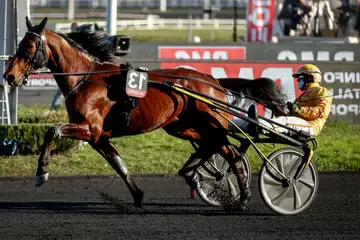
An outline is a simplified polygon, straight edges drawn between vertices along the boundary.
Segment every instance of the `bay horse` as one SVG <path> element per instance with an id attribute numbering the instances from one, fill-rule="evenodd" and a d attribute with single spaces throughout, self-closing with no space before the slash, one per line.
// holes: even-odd
<path id="1" fill-rule="evenodd" d="M 58 85 L 65 97 L 65 103 L 70 123 L 51 127 L 45 134 L 41 153 L 39 157 L 36 175 L 36 187 L 48 181 L 49 175 L 47 171 L 52 141 L 56 138 L 64 137 L 86 141 L 107 160 L 112 167 L 123 179 L 131 193 L 136 207 L 142 207 L 143 192 L 136 184 L 119 154 L 110 142 L 110 138 L 147 133 L 157 129 L 162 128 L 169 134 L 179 138 L 189 140 L 197 144 L 204 153 L 219 153 L 228 161 L 237 177 L 241 192 L 241 204 L 245 206 L 250 198 L 250 191 L 247 186 L 243 168 L 240 160 L 241 155 L 227 139 L 227 121 L 211 109 L 207 104 L 158 84 L 149 83 L 147 95 L 143 98 L 137 99 L 138 103 L 135 108 L 124 90 L 126 73 L 117 64 L 90 56 L 87 51 L 66 36 L 56 33 L 46 28 L 47 18 L 43 19 L 39 25 L 33 25 L 30 20 L 26 17 L 27 32 L 20 43 L 16 53 L 11 60 L 3 76 L 10 86 L 20 86 L 26 83 L 26 79 L 30 72 L 40 68 L 46 67 L 51 70 Z M 154 82 L 161 83 L 168 80 L 222 101 L 227 101 L 227 95 L 217 80 L 205 74 L 190 69 L 160 69 L 148 71 L 148 78 Z M 266 81 L 253 81 L 240 87 L 233 87 L 244 91 L 255 87 L 256 96 L 267 101 L 278 100 L 282 98 L 277 95 L 281 92 L 272 80 Z M 105 70 L 114 72 L 90 74 L 84 76 L 74 75 L 61 75 L 57 73 L 97 72 Z M 170 78 L 161 75 L 165 73 L 174 77 Z M 129 121 L 123 120 L 128 112 Z M 202 81 L 189 80 L 192 78 L 201 79 Z"/>

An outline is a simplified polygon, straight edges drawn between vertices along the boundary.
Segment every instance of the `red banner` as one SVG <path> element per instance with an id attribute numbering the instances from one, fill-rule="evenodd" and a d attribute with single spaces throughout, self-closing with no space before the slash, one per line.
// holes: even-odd
<path id="1" fill-rule="evenodd" d="M 247 18 L 246 41 L 251 42 L 268 42 L 271 40 L 273 28 L 273 25 L 275 17 L 275 12 L 276 0 L 250 0 L 248 3 L 247 14 Z"/>
<path id="2" fill-rule="evenodd" d="M 246 59 L 246 47 L 231 47 L 207 46 L 209 47 L 203 46 L 158 46 L 158 59 L 173 59 L 196 60 L 242 60 Z"/>
<path id="3" fill-rule="evenodd" d="M 161 62 L 161 68 L 169 68 L 184 67 L 194 69 L 203 73 L 211 74 L 215 78 L 243 78 L 252 79 L 262 77 L 273 79 L 278 85 L 284 89 L 290 100 L 293 99 L 300 94 L 300 92 L 297 87 L 297 83 L 292 76 L 292 75 L 301 64 L 287 63 L 215 63 L 217 62 L 209 63 L 200 63 L 178 62 Z"/>
<path id="4" fill-rule="evenodd" d="M 301 64 L 285 63 L 213 63 L 200 63 L 178 62 L 161 62 L 161 68 L 172 68 L 183 67 L 187 68 L 194 69 L 200 72 L 210 74 L 215 78 L 242 78 L 251 79 L 263 77 L 269 78 L 274 80 L 283 90 L 286 93 L 288 101 L 293 101 L 296 97 L 300 95 L 301 93 L 297 86 L 297 81 L 291 76 Z M 264 115 L 264 109 L 258 106 L 259 115 Z"/>

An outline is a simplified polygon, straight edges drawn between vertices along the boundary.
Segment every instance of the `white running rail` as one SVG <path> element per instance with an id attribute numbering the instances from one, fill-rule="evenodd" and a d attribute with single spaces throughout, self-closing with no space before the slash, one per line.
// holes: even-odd
<path id="1" fill-rule="evenodd" d="M 121 20 L 117 21 L 117 27 L 118 31 L 125 29 L 150 30 L 157 29 L 188 29 L 190 25 L 192 29 L 233 29 L 233 19 L 170 19 L 165 19 L 148 17 L 148 19 L 144 20 Z M 55 32 L 69 33 L 71 31 L 70 27 L 72 23 L 59 23 L 55 25 Z M 237 29 L 242 29 L 243 31 L 246 27 L 246 21 L 243 19 L 237 19 Z M 98 25 L 106 29 L 106 21 L 97 22 Z M 80 22 L 80 24 L 90 24 L 95 22 Z"/>

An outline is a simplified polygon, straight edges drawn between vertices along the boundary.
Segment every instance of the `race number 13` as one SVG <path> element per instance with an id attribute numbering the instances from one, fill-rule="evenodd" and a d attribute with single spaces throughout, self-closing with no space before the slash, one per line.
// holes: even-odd
<path id="1" fill-rule="evenodd" d="M 146 72 L 142 72 L 133 70 L 129 70 L 127 74 L 126 83 L 126 92 L 128 96 L 136 97 L 138 98 L 142 98 L 146 96 L 147 91 L 148 79 L 148 75 Z"/>

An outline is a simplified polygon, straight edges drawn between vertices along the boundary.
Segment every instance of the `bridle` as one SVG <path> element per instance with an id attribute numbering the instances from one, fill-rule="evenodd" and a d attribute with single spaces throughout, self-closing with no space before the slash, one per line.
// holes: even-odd
<path id="1" fill-rule="evenodd" d="M 21 79 L 23 79 L 24 85 L 28 84 L 27 83 L 27 80 L 30 75 L 30 70 L 35 69 L 41 68 L 46 66 L 48 58 L 46 51 L 45 42 L 45 36 L 31 31 L 29 31 L 25 34 L 30 34 L 35 36 L 39 38 L 40 41 L 36 41 L 36 49 L 35 53 L 30 54 L 26 52 L 25 51 L 24 56 L 28 57 L 30 60 L 30 64 L 29 62 L 28 67 L 24 74 L 15 82 L 15 86 L 18 86 Z M 39 53 L 41 50 L 44 54 L 44 59 L 39 59 Z"/>

